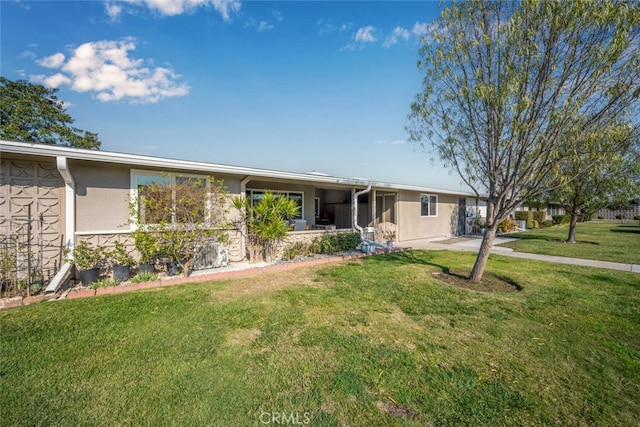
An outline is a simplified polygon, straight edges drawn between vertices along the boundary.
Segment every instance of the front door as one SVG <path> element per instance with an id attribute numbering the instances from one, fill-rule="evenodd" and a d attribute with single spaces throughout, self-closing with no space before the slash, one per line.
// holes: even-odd
<path id="1" fill-rule="evenodd" d="M 466 198 L 459 198 L 458 215 L 458 228 L 457 235 L 466 235 Z"/>

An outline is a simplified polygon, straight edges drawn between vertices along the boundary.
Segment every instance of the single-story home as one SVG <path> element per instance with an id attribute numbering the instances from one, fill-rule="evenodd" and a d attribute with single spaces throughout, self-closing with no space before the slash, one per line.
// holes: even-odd
<path id="1" fill-rule="evenodd" d="M 72 248 L 79 240 L 87 239 L 97 244 L 108 245 L 126 238 L 134 226 L 130 220 L 130 202 L 140 186 L 167 176 L 213 177 L 223 181 L 231 195 L 259 198 L 263 192 L 273 191 L 294 199 L 301 206 L 300 222 L 306 225 L 302 230 L 290 232 L 291 238 L 305 238 L 334 230 L 355 229 L 353 210 L 357 210 L 357 223 L 362 227 L 375 227 L 382 223 L 394 224 L 397 244 L 410 246 L 412 241 L 420 239 L 438 239 L 467 233 L 471 218 L 483 209 L 482 204 L 472 193 L 331 176 L 317 173 L 297 173 L 139 155 L 0 140 L 0 234 L 6 243 L 14 233 L 24 233 L 33 245 L 32 251 L 42 267 L 49 271 L 58 269 L 64 262 L 60 247 Z M 242 233 L 232 231 L 227 255 L 231 262 L 244 260 L 246 253 Z M 356 192 L 364 192 L 357 197 L 357 204 L 352 203 Z"/>

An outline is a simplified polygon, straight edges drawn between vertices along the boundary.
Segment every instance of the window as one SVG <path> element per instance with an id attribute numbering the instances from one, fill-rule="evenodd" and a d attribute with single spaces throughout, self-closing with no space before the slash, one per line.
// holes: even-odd
<path id="1" fill-rule="evenodd" d="M 420 197 L 421 205 L 421 216 L 437 216 L 437 195 L 422 194 Z"/>
<path id="2" fill-rule="evenodd" d="M 304 215 L 303 214 L 303 193 L 295 192 L 290 192 L 263 190 L 256 190 L 248 189 L 246 192 L 246 197 L 250 200 L 252 205 L 260 201 L 264 196 L 265 192 L 269 193 L 270 192 L 276 195 L 289 198 L 295 201 L 300 208 L 299 213 L 296 217 L 291 219 L 302 219 Z"/>
<path id="3" fill-rule="evenodd" d="M 163 222 L 185 224 L 200 222 L 207 218 L 209 209 L 207 201 L 209 194 L 207 177 L 191 175 L 182 175 L 176 176 L 148 171 L 132 171 L 131 186 L 131 201 L 136 205 L 138 215 L 137 222 L 148 224 L 158 224 Z"/>

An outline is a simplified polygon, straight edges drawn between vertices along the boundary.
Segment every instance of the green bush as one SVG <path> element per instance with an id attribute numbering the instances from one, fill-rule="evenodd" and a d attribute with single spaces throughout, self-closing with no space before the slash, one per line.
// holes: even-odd
<path id="1" fill-rule="evenodd" d="M 599 215 L 596 217 L 600 220 L 604 220 L 605 218 L 605 216 L 603 215 Z"/>
<path id="2" fill-rule="evenodd" d="M 546 221 L 547 221 L 546 216 L 546 212 L 544 211 L 532 211 L 533 219 L 534 220 L 538 221 L 538 223 L 542 223 Z"/>
<path id="3" fill-rule="evenodd" d="M 90 289 L 95 289 L 109 287 L 117 286 L 119 284 L 116 280 L 109 278 L 104 278 L 92 283 L 91 283 L 90 287 L 92 288 Z"/>
<path id="4" fill-rule="evenodd" d="M 552 218 L 552 223 L 555 225 L 569 224 L 570 222 L 571 216 L 567 214 L 563 215 L 553 215 Z"/>
<path id="5" fill-rule="evenodd" d="M 312 255 L 309 246 L 303 242 L 298 241 L 291 244 L 284 248 L 282 258 L 284 260 L 292 260 L 300 256 L 308 256 Z"/>
<path id="6" fill-rule="evenodd" d="M 141 283 L 153 281 L 157 280 L 157 276 L 158 277 L 156 273 L 148 272 L 139 272 L 138 274 L 133 277 L 129 279 L 129 282 L 134 283 Z"/>
<path id="7" fill-rule="evenodd" d="M 525 221 L 526 223 L 526 228 L 531 229 L 538 228 L 534 226 L 534 224 L 533 211 L 516 211 L 514 215 L 516 221 Z"/>
<path id="8" fill-rule="evenodd" d="M 361 242 L 361 237 L 359 233 L 340 233 L 336 234 L 325 234 L 314 239 L 309 246 L 309 252 L 316 254 L 330 254 L 338 252 L 355 250 Z"/>
<path id="9" fill-rule="evenodd" d="M 543 221 L 542 225 L 546 228 L 551 227 L 554 225 L 552 221 L 548 220 L 544 220 L 546 221 Z"/>
<path id="10" fill-rule="evenodd" d="M 532 223 L 532 227 L 530 228 L 534 229 L 538 229 L 539 227 L 539 222 L 536 220 L 532 220 L 531 223 Z"/>

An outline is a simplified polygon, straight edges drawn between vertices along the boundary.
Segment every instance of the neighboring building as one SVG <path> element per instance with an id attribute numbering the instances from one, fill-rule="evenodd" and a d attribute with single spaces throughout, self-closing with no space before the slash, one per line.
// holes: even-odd
<path id="1" fill-rule="evenodd" d="M 128 154 L 6 141 L 0 141 L 0 236 L 6 238 L 19 230 L 24 231 L 29 217 L 32 226 L 31 241 L 37 243 L 41 265 L 48 269 L 55 269 L 63 260 L 60 247 L 71 248 L 79 239 L 89 239 L 96 243 L 109 245 L 118 240 L 125 240 L 131 229 L 129 204 L 140 186 L 167 175 L 211 176 L 224 181 L 231 194 L 259 198 L 261 193 L 269 190 L 284 194 L 296 200 L 301 206 L 301 219 L 306 221 L 307 230 L 292 232 L 292 236 L 313 236 L 331 229 L 353 229 L 352 195 L 371 186 L 371 191 L 358 197 L 358 225 L 374 227 L 383 222 L 395 224 L 397 243 L 408 245 L 414 240 L 443 238 L 467 233 L 467 217 L 474 217 L 479 210 L 476 198 L 470 193 L 434 189 L 434 188 L 365 181 L 361 179 L 343 178 L 314 173 L 294 173 Z M 245 258 L 243 236 L 236 230 L 230 233 L 229 261 L 240 261 Z"/>

